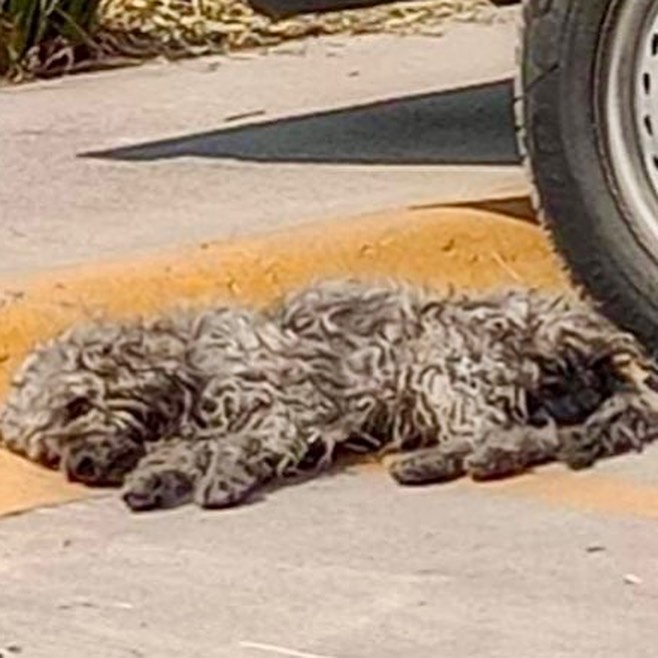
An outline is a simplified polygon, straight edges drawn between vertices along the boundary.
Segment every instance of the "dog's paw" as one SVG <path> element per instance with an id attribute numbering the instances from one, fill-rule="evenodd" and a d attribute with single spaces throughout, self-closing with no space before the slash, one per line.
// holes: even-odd
<path id="1" fill-rule="evenodd" d="M 192 501 L 194 484 L 188 473 L 171 468 L 149 470 L 132 472 L 127 478 L 122 491 L 122 499 L 132 511 L 145 511 L 175 507 Z"/>
<path id="2" fill-rule="evenodd" d="M 471 450 L 465 441 L 462 445 L 456 443 L 452 446 L 438 446 L 390 456 L 385 459 L 384 463 L 389 473 L 400 485 L 420 485 L 452 481 L 464 475 L 464 460 Z"/>
<path id="3" fill-rule="evenodd" d="M 484 481 L 508 477 L 520 474 L 526 469 L 527 464 L 518 450 L 504 445 L 485 445 L 480 447 L 465 459 L 466 471 L 473 480 Z"/>
<path id="4" fill-rule="evenodd" d="M 208 509 L 220 509 L 238 505 L 246 501 L 265 481 L 256 473 L 245 467 L 235 464 L 229 465 L 225 464 L 219 470 L 206 474 L 198 483 L 194 496 L 194 500 L 200 507 Z"/>

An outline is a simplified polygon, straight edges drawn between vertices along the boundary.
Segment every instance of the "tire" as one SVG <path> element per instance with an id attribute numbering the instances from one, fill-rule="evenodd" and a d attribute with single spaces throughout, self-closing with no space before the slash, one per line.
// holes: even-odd
<path id="1" fill-rule="evenodd" d="M 658 100 L 658 71 L 642 74 L 654 55 L 658 66 L 658 0 L 525 0 L 516 99 L 517 129 L 521 150 L 535 190 L 534 204 L 555 246 L 570 270 L 573 279 L 598 301 L 602 311 L 621 326 L 635 333 L 653 351 L 658 350 L 658 157 L 650 143 L 655 128 L 658 145 L 658 113 L 652 114 L 654 92 Z M 639 93 L 637 106 L 629 99 Z"/>

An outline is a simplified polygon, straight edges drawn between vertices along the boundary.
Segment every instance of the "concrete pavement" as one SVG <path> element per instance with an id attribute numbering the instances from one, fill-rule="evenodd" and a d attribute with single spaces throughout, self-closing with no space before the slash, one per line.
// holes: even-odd
<path id="1" fill-rule="evenodd" d="M 99 306 L 118 314 L 155 308 L 167 294 L 180 298 L 226 291 L 257 299 L 309 271 L 297 265 L 305 258 L 319 268 L 378 269 L 425 278 L 453 277 L 461 285 L 507 281 L 555 283 L 561 280 L 538 229 L 525 221 L 501 220 L 491 226 L 474 210 L 470 229 L 413 213 L 351 224 L 349 233 L 331 229 L 331 249 L 322 254 L 323 218 L 386 207 L 505 196 L 524 190 L 511 139 L 507 79 L 512 67 L 513 27 L 505 22 L 491 26 L 458 26 L 441 39 L 379 37 L 289 45 L 276 55 L 163 64 L 0 91 L 3 133 L 0 137 L 0 235 L 6 284 L 1 300 L 0 370 L 20 356 L 3 349 L 20 347 Z M 36 658 L 254 658 L 272 656 L 304 658 L 650 658 L 658 645 L 658 448 L 576 474 L 552 466 L 527 477 L 489 485 L 462 484 L 402 490 L 376 467 L 363 467 L 272 492 L 252 505 L 224 512 L 202 512 L 193 508 L 140 516 L 130 515 L 112 495 L 0 519 L 0 655 Z M 10 479 L 9 455 L 1 456 L 4 488 L 34 487 L 18 507 L 60 498 L 56 475 L 29 465 L 29 477 Z M 140 261 L 135 254 L 225 237 L 251 238 L 232 245 L 198 245 L 185 252 L 187 260 Z M 316 221 L 288 261 L 281 255 L 291 233 L 268 239 L 254 235 Z M 14 287 L 35 270 L 46 270 L 32 287 Z M 87 267 L 59 277 L 58 266 L 85 262 Z M 100 267 L 97 261 L 120 257 L 119 265 Z M 243 277 L 229 277 L 239 260 Z M 77 488 L 65 496 L 87 495 Z"/>
<path id="2" fill-rule="evenodd" d="M 617 469 L 632 468 L 637 456 L 610 462 L 593 472 L 573 475 L 555 466 L 529 479 L 557 484 L 581 480 L 581 491 L 594 481 L 617 487 L 617 494 L 592 510 L 578 497 L 559 501 L 528 491 L 522 480 L 494 485 L 457 484 L 419 489 L 400 489 L 379 470 L 362 469 L 275 491 L 250 506 L 223 512 L 204 512 L 191 508 L 132 517 L 112 498 L 40 510 L 0 522 L 2 609 L 0 617 L 0 652 L 9 657 L 11 645 L 28 658 L 180 658 L 287 658 L 502 658 L 531 656 L 535 658 L 653 658 L 658 639 L 658 537 L 655 506 L 646 514 L 620 510 L 615 501 L 623 490 L 633 498 L 641 489 L 656 497 L 656 486 L 633 487 Z M 644 457 L 658 470 L 658 451 Z"/>
<path id="3" fill-rule="evenodd" d="M 379 36 L 323 39 L 287 44 L 267 55 L 257 53 L 189 61 L 173 65 L 153 63 L 137 68 L 80 76 L 0 90 L 0 168 L 3 172 L 0 182 L 0 274 L 10 275 L 110 258 L 213 239 L 241 237 L 284 229 L 301 223 L 407 205 L 515 194 L 526 189 L 516 158 L 512 126 L 510 82 L 515 38 L 514 13 L 502 12 L 504 19 L 490 25 L 458 24 L 448 28 L 443 38 Z M 150 159 L 125 159 L 117 148 L 140 146 Z M 174 138 L 179 153 L 158 155 L 158 144 Z"/>

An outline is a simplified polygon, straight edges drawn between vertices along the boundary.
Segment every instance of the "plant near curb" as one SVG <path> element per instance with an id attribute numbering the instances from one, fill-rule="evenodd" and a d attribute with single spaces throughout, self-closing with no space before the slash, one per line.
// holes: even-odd
<path id="1" fill-rule="evenodd" d="M 65 49 L 72 55 L 75 48 L 80 46 L 93 49 L 92 35 L 97 25 L 98 8 L 101 0 L 0 0 L 0 75 L 9 78 L 19 78 L 31 73 L 42 64 Z"/>

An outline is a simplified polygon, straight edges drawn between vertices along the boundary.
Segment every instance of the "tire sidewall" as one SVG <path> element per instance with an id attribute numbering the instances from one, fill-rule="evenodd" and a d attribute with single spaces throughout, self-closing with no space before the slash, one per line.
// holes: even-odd
<path id="1" fill-rule="evenodd" d="M 561 6 L 560 27 L 551 33 L 554 43 L 544 36 L 545 43 L 527 43 L 534 37 L 526 35 L 526 50 L 537 48 L 553 48 L 557 51 L 551 68 L 533 82 L 526 94 L 524 110 L 529 155 L 541 203 L 556 244 L 571 266 L 577 279 L 602 302 L 603 308 L 619 323 L 638 332 L 651 343 L 658 320 L 658 286 L 651 274 L 658 271 L 658 263 L 639 238 L 607 165 L 607 156 L 604 146 L 604 123 L 598 110 L 599 66 L 607 32 L 620 6 L 633 0 L 555 0 Z"/>

